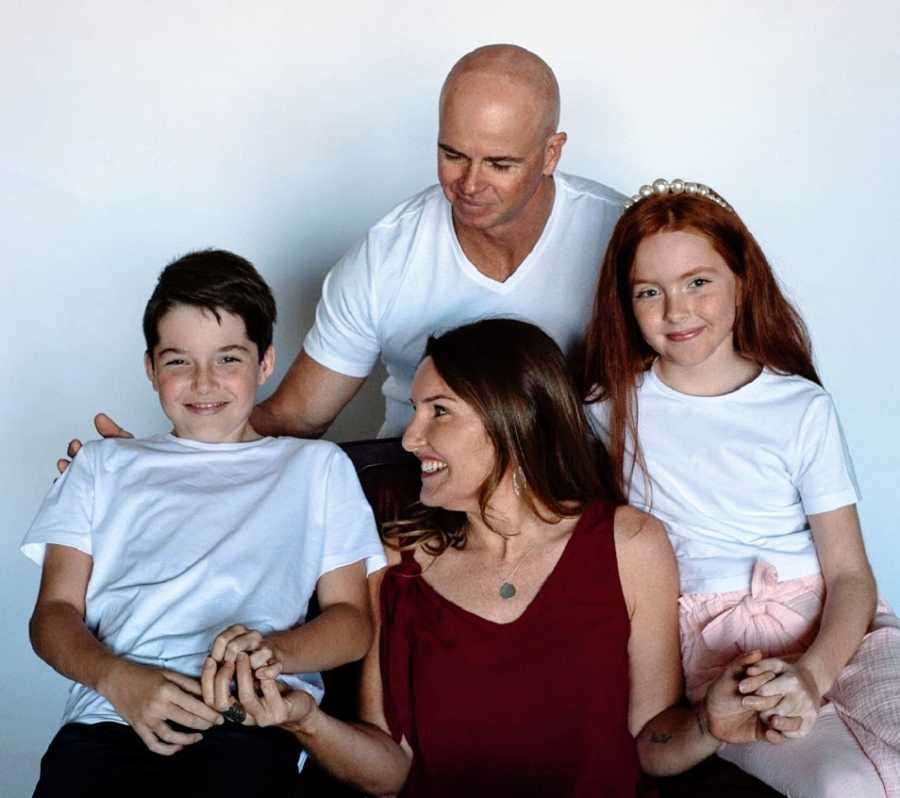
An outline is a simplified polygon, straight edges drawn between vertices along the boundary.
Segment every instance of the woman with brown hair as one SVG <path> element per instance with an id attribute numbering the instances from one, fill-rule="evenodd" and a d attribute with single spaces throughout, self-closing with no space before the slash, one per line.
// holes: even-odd
<path id="1" fill-rule="evenodd" d="M 598 478 L 580 400 L 558 346 L 538 328 L 523 322 L 497 319 L 473 323 L 430 339 L 412 386 L 413 417 L 402 443 L 422 461 L 421 508 L 416 518 L 391 525 L 386 534 L 393 565 L 372 582 L 380 635 L 364 663 L 361 724 L 346 724 L 324 715 L 304 693 L 279 694 L 272 680 L 278 669 L 264 668 L 251 675 L 246 657 L 238 660 L 239 700 L 257 723 L 283 723 L 328 770 L 370 793 L 415 796 L 636 796 L 642 767 L 652 773 L 678 772 L 715 751 L 721 738 L 754 739 L 758 728 L 755 713 L 741 708 L 734 674 L 754 656 L 735 663 L 698 708 L 672 707 L 681 694 L 676 615 L 677 575 L 672 552 L 660 523 L 624 504 L 609 479 Z"/>

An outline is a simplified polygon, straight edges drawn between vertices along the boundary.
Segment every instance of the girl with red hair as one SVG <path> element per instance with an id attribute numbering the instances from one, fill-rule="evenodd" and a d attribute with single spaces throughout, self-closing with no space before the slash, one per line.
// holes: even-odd
<path id="1" fill-rule="evenodd" d="M 799 718 L 801 726 L 780 746 L 764 742 L 724 745 L 719 754 L 790 796 L 900 796 L 900 622 L 878 598 L 855 510 L 859 496 L 850 458 L 831 398 L 820 385 L 803 320 L 783 295 L 760 246 L 728 203 L 701 184 L 658 180 L 635 196 L 613 232 L 599 280 L 592 321 L 587 333 L 586 380 L 591 423 L 607 445 L 620 488 L 638 508 L 653 513 L 666 527 L 679 563 L 681 644 L 688 698 L 696 702 L 737 651 L 762 650 L 766 658 L 747 668 L 739 687 L 747 707 L 759 708 L 761 721 L 774 730 L 783 718 Z M 784 739 L 770 732 L 771 743 Z"/>

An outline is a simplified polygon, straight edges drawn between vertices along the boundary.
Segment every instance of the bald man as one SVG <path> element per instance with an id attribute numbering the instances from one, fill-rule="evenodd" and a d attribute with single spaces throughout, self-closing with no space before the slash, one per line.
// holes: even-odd
<path id="1" fill-rule="evenodd" d="M 326 278 L 314 325 L 275 394 L 255 409 L 250 422 L 260 434 L 319 437 L 359 389 L 381 355 L 389 375 L 382 388 L 387 405 L 380 436 L 400 436 L 410 416 L 410 384 L 429 335 L 483 317 L 513 316 L 539 324 L 568 354 L 580 342 L 589 314 L 599 266 L 613 228 L 623 208 L 624 196 L 596 182 L 555 172 L 567 135 L 559 130 L 559 88 L 553 72 L 541 58 L 520 47 L 504 44 L 481 47 L 462 57 L 452 68 L 439 95 L 438 183 L 403 202 L 376 224 L 333 268 Z M 102 435 L 129 435 L 105 416 L 98 416 L 97 426 Z M 74 440 L 68 449 L 71 457 L 81 444 Z"/>
<path id="2" fill-rule="evenodd" d="M 612 230 L 622 210 L 624 197 L 599 183 L 555 172 L 567 135 L 558 131 L 559 89 L 551 68 L 535 54 L 513 45 L 489 45 L 465 55 L 451 70 L 441 91 L 438 151 L 438 182 L 394 208 L 334 266 L 325 281 L 314 324 L 301 351 L 273 396 L 258 407 L 250 421 L 261 434 L 321 435 L 358 390 L 381 354 L 389 376 L 382 388 L 387 406 L 380 436 L 400 435 L 410 416 L 410 385 L 428 335 L 481 317 L 514 316 L 539 324 L 568 352 L 580 341 L 589 313 L 598 269 Z"/>

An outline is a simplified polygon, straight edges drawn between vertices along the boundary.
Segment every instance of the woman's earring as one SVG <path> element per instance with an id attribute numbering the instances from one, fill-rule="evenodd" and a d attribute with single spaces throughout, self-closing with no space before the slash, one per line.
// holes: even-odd
<path id="1" fill-rule="evenodd" d="M 513 470 L 512 477 L 512 487 L 513 491 L 516 496 L 521 496 L 527 484 L 525 478 L 524 472 L 520 465 Z"/>

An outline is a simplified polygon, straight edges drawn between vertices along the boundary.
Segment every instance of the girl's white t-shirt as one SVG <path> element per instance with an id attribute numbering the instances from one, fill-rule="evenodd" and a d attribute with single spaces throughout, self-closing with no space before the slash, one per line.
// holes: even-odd
<path id="1" fill-rule="evenodd" d="M 825 390 L 804 378 L 763 370 L 756 379 L 734 392 L 719 396 L 696 396 L 680 393 L 663 383 L 652 368 L 643 375 L 637 390 L 638 434 L 651 481 L 648 486 L 639 468 L 634 469 L 628 498 L 634 506 L 651 513 L 665 524 L 678 561 L 682 593 L 748 590 L 755 560 L 764 559 L 775 567 L 783 580 L 821 572 L 807 517 L 856 503 L 860 497 L 849 453 L 833 403 Z M 592 426 L 604 443 L 608 442 L 608 409 L 604 402 L 586 406 Z M 632 471 L 633 443 L 626 442 L 626 477 Z"/>

